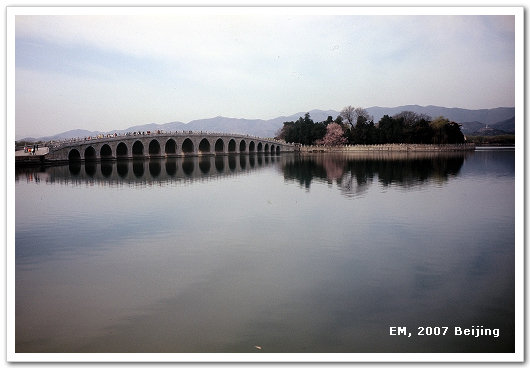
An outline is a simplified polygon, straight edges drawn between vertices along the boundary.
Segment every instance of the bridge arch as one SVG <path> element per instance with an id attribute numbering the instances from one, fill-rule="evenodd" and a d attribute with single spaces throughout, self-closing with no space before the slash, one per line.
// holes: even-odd
<path id="1" fill-rule="evenodd" d="M 183 141 L 182 146 L 182 153 L 185 154 L 189 154 L 194 152 L 194 145 L 190 138 L 187 138 Z"/>
<path id="2" fill-rule="evenodd" d="M 206 153 L 210 153 L 210 143 L 208 139 L 206 138 L 204 138 L 200 141 L 199 146 L 199 153 L 203 153 L 202 154 Z"/>
<path id="3" fill-rule="evenodd" d="M 148 147 L 148 151 L 149 155 L 160 155 L 161 149 L 160 143 L 156 139 L 152 139 L 154 140 L 151 140 Z"/>
<path id="4" fill-rule="evenodd" d="M 177 146 L 177 145 L 174 139 L 170 138 L 171 139 L 168 139 L 165 145 L 165 153 L 168 154 L 176 154 Z"/>
<path id="5" fill-rule="evenodd" d="M 123 158 L 128 156 L 128 149 L 127 145 L 123 142 L 121 142 L 117 145 L 116 152 L 116 157 L 119 158 Z"/>
<path id="6" fill-rule="evenodd" d="M 84 152 L 84 156 L 85 160 L 96 160 L 97 158 L 96 150 L 92 146 L 88 146 L 85 150 Z"/>
<path id="7" fill-rule="evenodd" d="M 111 159 L 112 157 L 112 151 L 111 147 L 107 144 L 103 144 L 100 149 L 100 158 L 103 159 Z"/>
<path id="8" fill-rule="evenodd" d="M 103 160 L 122 159 L 203 155 L 245 154 L 262 153 L 278 154 L 282 152 L 296 151 L 296 147 L 291 144 L 266 138 L 252 137 L 248 135 L 188 132 L 175 132 L 171 133 L 157 132 L 149 134 L 128 134 L 94 138 L 93 141 L 81 140 L 60 143 L 51 147 L 47 159 L 51 161 L 83 160 Z"/>
<path id="9" fill-rule="evenodd" d="M 218 138 L 215 143 L 214 150 L 216 153 L 223 153 L 224 151 L 224 142 L 222 138 Z"/>
<path id="10" fill-rule="evenodd" d="M 69 161 L 79 161 L 81 160 L 81 156 L 79 151 L 75 148 L 69 151 L 68 157 Z"/>
<path id="11" fill-rule="evenodd" d="M 132 147 L 132 153 L 133 157 L 136 156 L 143 156 L 144 154 L 144 146 L 142 142 L 138 140 L 136 141 L 135 141 Z"/>
<path id="12" fill-rule="evenodd" d="M 236 143 L 234 139 L 230 139 L 229 143 L 228 144 L 228 151 L 229 153 L 233 153 L 236 152 Z"/>

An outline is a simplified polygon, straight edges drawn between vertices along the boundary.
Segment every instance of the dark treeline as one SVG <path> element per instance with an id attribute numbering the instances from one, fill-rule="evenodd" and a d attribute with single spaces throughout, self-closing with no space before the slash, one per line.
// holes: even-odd
<path id="1" fill-rule="evenodd" d="M 409 111 L 404 111 L 393 116 L 385 115 L 375 124 L 373 118 L 363 109 L 349 106 L 341 111 L 335 120 L 331 115 L 323 122 L 314 122 L 311 118 L 309 113 L 295 121 L 285 122 L 276 137 L 290 143 L 299 143 L 304 145 L 321 144 L 329 145 L 352 144 L 375 144 L 398 143 L 423 144 L 444 144 L 465 143 L 465 138 L 460 129 L 460 125 L 441 116 L 435 119 L 423 114 L 419 114 Z"/>
<path id="2" fill-rule="evenodd" d="M 511 146 L 515 146 L 515 135 L 500 135 L 496 136 L 466 136 L 468 142 L 474 143 L 477 145 L 494 145 Z"/>
<path id="3" fill-rule="evenodd" d="M 277 134 L 277 139 L 283 139 L 287 142 L 291 143 L 300 143 L 306 145 L 311 145 L 316 141 L 323 138 L 325 136 L 328 124 L 332 123 L 334 121 L 330 115 L 326 121 L 316 123 L 310 118 L 310 114 L 306 113 L 304 118 L 300 117 L 296 122 L 284 122 L 281 130 Z"/>

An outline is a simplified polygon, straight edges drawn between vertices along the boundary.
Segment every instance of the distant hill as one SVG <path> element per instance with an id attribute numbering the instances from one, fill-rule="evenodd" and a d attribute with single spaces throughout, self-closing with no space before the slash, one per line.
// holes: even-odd
<path id="1" fill-rule="evenodd" d="M 29 141 L 44 140 L 42 141 L 58 140 L 112 133 L 121 133 L 137 131 L 157 130 L 172 131 L 202 131 L 246 134 L 264 137 L 274 137 L 277 131 L 282 128 L 284 122 L 295 121 L 304 116 L 307 112 L 301 112 L 288 116 L 282 116 L 268 120 L 232 118 L 219 116 L 212 118 L 195 120 L 186 124 L 178 121 L 161 124 L 149 124 L 133 126 L 129 128 L 120 130 L 112 130 L 105 132 L 76 129 L 52 136 L 23 139 Z M 411 111 L 421 114 L 425 114 L 433 118 L 443 116 L 448 119 L 462 124 L 462 130 L 465 134 L 469 134 L 487 126 L 499 130 L 515 133 L 515 107 L 474 110 L 433 106 L 405 105 L 397 107 L 371 107 L 366 109 L 374 118 L 374 122 L 378 122 L 384 115 L 392 116 L 403 111 Z M 330 115 L 334 120 L 341 112 L 334 110 L 311 110 L 309 113 L 313 121 L 318 122 L 325 121 Z"/>
<path id="2" fill-rule="evenodd" d="M 488 136 L 501 135 L 515 135 L 515 116 L 511 117 L 511 118 L 498 122 L 491 124 L 485 124 L 478 122 L 468 122 L 462 123 L 461 131 L 465 134 L 473 136 L 478 135 Z"/>
<path id="3" fill-rule="evenodd" d="M 458 108 L 450 108 L 435 106 L 407 105 L 393 108 L 375 107 L 367 108 L 367 111 L 374 116 L 374 122 L 378 122 L 383 115 L 387 115 L 392 116 L 402 111 L 412 111 L 421 114 L 425 114 L 433 118 L 441 116 L 457 123 L 474 122 L 479 122 L 485 125 L 491 125 L 515 116 L 515 108 L 511 107 L 507 108 L 503 107 L 491 109 L 485 109 L 473 110 Z"/>
<path id="4" fill-rule="evenodd" d="M 496 129 L 489 126 L 485 126 L 475 131 L 470 134 L 472 136 L 489 136 L 506 135 L 511 134 L 505 131 Z"/>
<path id="5" fill-rule="evenodd" d="M 494 124 L 491 124 L 491 127 L 500 130 L 502 130 L 510 134 L 515 134 L 515 115 L 511 118 Z"/>
<path id="6" fill-rule="evenodd" d="M 22 140 L 32 141 L 30 140 L 35 140 L 35 141 L 39 140 L 43 141 L 58 140 L 71 139 L 71 138 L 91 136 L 101 134 L 103 133 L 99 131 L 91 131 L 80 129 L 75 129 L 77 130 L 72 130 L 68 131 L 52 136 L 48 136 L 36 138 L 25 138 Z"/>
<path id="7" fill-rule="evenodd" d="M 461 130 L 463 134 L 468 135 L 474 135 L 475 132 L 486 127 L 486 124 L 481 123 L 476 121 L 472 122 L 467 122 L 461 123 Z"/>

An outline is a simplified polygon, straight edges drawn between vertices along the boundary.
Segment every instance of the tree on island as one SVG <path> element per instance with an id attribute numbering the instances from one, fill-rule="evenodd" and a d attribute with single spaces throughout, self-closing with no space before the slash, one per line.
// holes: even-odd
<path id="1" fill-rule="evenodd" d="M 368 121 L 372 120 L 373 122 L 373 117 L 369 115 L 369 113 L 364 108 L 360 107 L 352 107 L 351 105 L 346 107 L 340 112 L 339 116 L 349 124 L 350 124 L 350 129 L 353 129 L 354 125 L 358 122 L 359 118 L 364 117 Z"/>
<path id="2" fill-rule="evenodd" d="M 463 143 L 465 140 L 464 136 L 460 129 L 460 124 L 455 123 L 450 121 L 442 116 L 440 116 L 429 123 L 434 133 L 433 136 L 433 144 L 444 144 Z"/>
<path id="3" fill-rule="evenodd" d="M 420 114 L 410 111 L 403 111 L 392 116 L 384 115 L 379 122 L 379 141 L 385 143 L 414 143 L 427 144 L 432 143 L 432 139 L 433 133 L 432 129 L 429 125 L 432 119 L 428 116 L 424 114 Z"/>
<path id="4" fill-rule="evenodd" d="M 315 123 L 307 113 L 296 121 L 284 122 L 283 126 L 277 133 L 276 138 L 284 140 L 289 143 L 299 143 L 304 145 L 321 144 L 332 145 L 347 144 L 379 144 L 396 143 L 419 144 L 447 144 L 464 143 L 465 139 L 460 129 L 460 124 L 450 121 L 442 116 L 434 119 L 424 114 L 419 114 L 409 111 L 403 111 L 393 116 L 384 115 L 375 125 L 373 119 L 364 108 L 348 106 L 342 110 L 335 120 L 330 115 L 326 121 Z M 329 135 L 327 130 L 331 124 L 334 124 Z M 338 125 L 339 129 L 334 125 Z"/>
<path id="5" fill-rule="evenodd" d="M 276 138 L 283 139 L 287 142 L 300 143 L 300 144 L 309 145 L 313 144 L 317 140 L 322 139 L 326 132 L 326 126 L 332 121 L 332 117 L 330 117 L 324 122 L 315 123 L 311 118 L 309 113 L 306 113 L 304 117 L 300 117 L 297 121 L 285 122 L 283 123 L 283 127 L 277 133 Z"/>
<path id="6" fill-rule="evenodd" d="M 410 111 L 403 111 L 395 115 L 391 118 L 398 120 L 402 130 L 402 136 L 401 143 L 431 143 L 433 134 L 432 129 L 430 129 L 429 124 L 433 118 L 425 114 L 420 114 Z"/>
<path id="7" fill-rule="evenodd" d="M 350 143 L 361 144 L 374 144 L 378 142 L 377 132 L 372 117 L 369 121 L 366 115 L 361 115 L 357 117 L 357 122 L 355 126 L 350 130 Z"/>
<path id="8" fill-rule="evenodd" d="M 332 122 L 327 125 L 326 129 L 326 133 L 322 139 L 315 141 L 315 143 L 327 146 L 333 146 L 342 145 L 347 143 L 347 139 L 344 135 L 343 127 L 337 123 Z"/>

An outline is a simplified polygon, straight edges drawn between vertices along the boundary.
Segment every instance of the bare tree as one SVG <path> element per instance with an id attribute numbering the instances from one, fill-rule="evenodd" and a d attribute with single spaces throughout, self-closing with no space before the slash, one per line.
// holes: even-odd
<path id="1" fill-rule="evenodd" d="M 403 118 L 404 123 L 411 126 L 416 124 L 422 120 L 422 119 L 426 121 L 431 121 L 432 119 L 431 117 L 425 114 L 420 114 L 410 111 L 403 111 L 393 116 L 394 119 L 398 119 Z"/>
<path id="2" fill-rule="evenodd" d="M 342 110 L 339 115 L 340 116 L 341 116 L 343 120 L 345 120 L 352 126 L 353 126 L 354 118 L 354 114 L 355 108 L 350 105 L 342 109 Z"/>
<path id="3" fill-rule="evenodd" d="M 369 114 L 365 108 L 359 107 L 354 108 L 351 105 L 346 107 L 341 111 L 339 116 L 340 116 L 349 123 L 351 128 L 353 128 L 355 124 L 356 124 L 359 117 L 365 117 L 367 122 L 368 121 L 373 121 L 373 117 L 369 115 Z"/>

